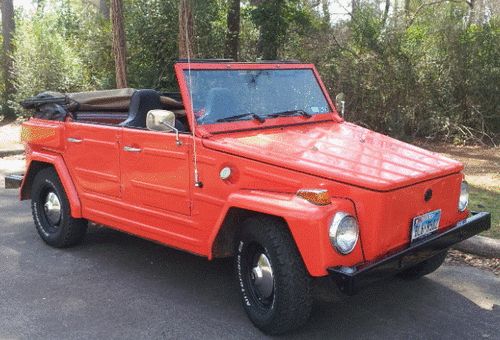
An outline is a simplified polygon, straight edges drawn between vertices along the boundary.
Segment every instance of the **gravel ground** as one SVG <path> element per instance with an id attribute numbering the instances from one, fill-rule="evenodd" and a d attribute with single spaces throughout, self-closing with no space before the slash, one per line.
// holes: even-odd
<path id="1" fill-rule="evenodd" d="M 11 123 L 0 127 L 0 150 L 14 149 L 23 148 L 20 140 L 20 135 L 21 129 L 20 122 L 14 122 L 16 123 Z"/>
<path id="2" fill-rule="evenodd" d="M 445 263 L 451 265 L 461 265 L 466 264 L 478 268 L 487 270 L 493 272 L 495 275 L 500 276 L 500 258 L 486 258 L 474 255 L 461 252 L 457 250 L 451 249 L 448 253 Z"/>
<path id="3" fill-rule="evenodd" d="M 23 172 L 25 167 L 24 155 L 15 155 L 11 156 L 0 158 L 0 188 L 4 188 L 4 176 L 14 173 Z"/>

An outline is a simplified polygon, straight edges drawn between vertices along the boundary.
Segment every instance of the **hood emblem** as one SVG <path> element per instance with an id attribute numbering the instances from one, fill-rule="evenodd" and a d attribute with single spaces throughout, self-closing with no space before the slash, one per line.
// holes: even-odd
<path id="1" fill-rule="evenodd" d="M 432 198 L 433 192 L 431 189 L 430 189 L 426 190 L 426 191 L 424 195 L 424 200 L 427 202 Z"/>

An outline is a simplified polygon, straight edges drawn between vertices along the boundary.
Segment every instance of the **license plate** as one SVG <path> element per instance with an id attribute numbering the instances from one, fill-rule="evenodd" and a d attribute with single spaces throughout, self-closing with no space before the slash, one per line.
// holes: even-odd
<path id="1" fill-rule="evenodd" d="M 411 237 L 411 242 L 413 242 L 423 238 L 428 235 L 432 233 L 438 229 L 441 214 L 441 210 L 437 210 L 418 216 L 413 219 Z"/>

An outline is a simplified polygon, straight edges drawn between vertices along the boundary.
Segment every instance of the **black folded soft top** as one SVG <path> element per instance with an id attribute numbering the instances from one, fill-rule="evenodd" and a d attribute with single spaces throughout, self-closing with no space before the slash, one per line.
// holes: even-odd
<path id="1" fill-rule="evenodd" d="M 129 109 L 131 98 L 136 90 L 132 88 L 105 90 L 87 92 L 65 93 L 50 91 L 43 92 L 33 97 L 28 98 L 20 103 L 23 108 L 35 111 L 35 116 L 42 117 L 47 119 L 62 120 L 68 113 L 86 111 L 98 111 L 127 112 Z M 183 104 L 173 97 L 179 97 L 174 94 L 160 94 L 160 102 L 166 108 L 174 110 L 183 110 Z"/>
<path id="2" fill-rule="evenodd" d="M 40 93 L 36 96 L 27 99 L 20 104 L 27 109 L 34 109 L 36 110 L 43 105 L 52 104 L 64 105 L 68 111 L 97 111 L 101 110 L 106 111 L 127 111 L 129 107 L 131 97 L 135 90 L 130 88 L 123 89 L 105 90 L 88 92 L 66 93 L 55 92 L 49 91 Z"/>

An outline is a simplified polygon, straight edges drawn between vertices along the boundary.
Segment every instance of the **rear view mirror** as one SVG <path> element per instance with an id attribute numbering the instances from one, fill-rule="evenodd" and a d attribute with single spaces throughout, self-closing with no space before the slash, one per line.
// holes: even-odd
<path id="1" fill-rule="evenodd" d="M 175 115 L 172 111 L 162 110 L 152 110 L 147 113 L 146 125 L 149 130 L 157 131 L 172 132 L 175 127 Z"/>
<path id="2" fill-rule="evenodd" d="M 172 111 L 164 110 L 150 110 L 147 114 L 146 121 L 146 125 L 148 129 L 154 131 L 171 132 L 175 132 L 176 136 L 176 142 L 178 146 L 183 145 L 179 138 L 179 130 L 175 127 L 175 123 L 176 119 L 175 115 Z"/>

